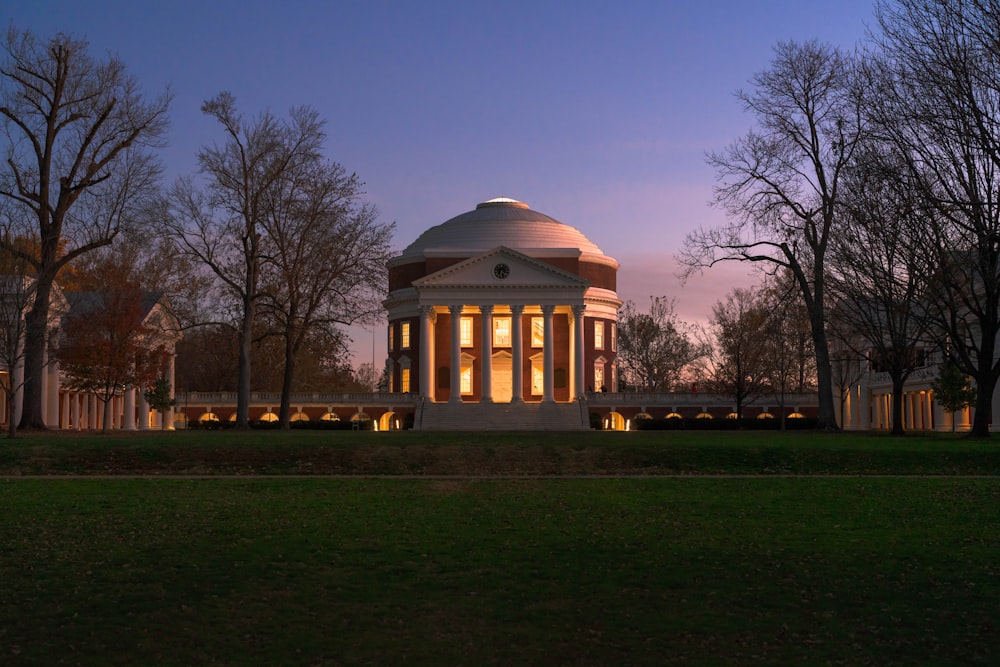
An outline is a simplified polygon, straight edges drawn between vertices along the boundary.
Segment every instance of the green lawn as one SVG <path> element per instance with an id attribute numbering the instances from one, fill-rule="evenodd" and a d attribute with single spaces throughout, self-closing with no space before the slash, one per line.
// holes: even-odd
<path id="1" fill-rule="evenodd" d="M 329 441 L 270 433 L 196 440 L 183 433 L 161 438 L 34 437 L 0 444 L 7 470 L 31 457 L 40 471 L 100 472 L 110 457 L 152 462 L 162 470 L 188 454 L 207 467 L 203 452 L 216 451 L 212 472 L 241 466 L 222 460 L 243 446 L 303 457 L 311 447 L 348 451 L 387 447 L 386 466 L 412 466 L 414 455 L 443 457 L 461 444 L 522 465 L 566 466 L 576 452 L 590 451 L 590 459 L 654 456 L 649 450 L 679 448 L 670 460 L 694 474 L 730 461 L 738 468 L 765 459 L 804 460 L 832 475 L 841 452 L 864 453 L 877 469 L 910 455 L 925 476 L 579 479 L 372 479 L 368 478 L 126 479 L 2 479 L 0 493 L 0 664 L 234 664 L 574 664 L 995 664 L 1000 657 L 1000 477 L 958 478 L 930 476 L 960 467 L 989 475 L 998 445 L 960 439 L 799 436 L 785 440 L 703 434 L 646 441 L 647 434 L 603 434 L 604 440 L 568 436 L 484 438 L 480 435 L 350 434 L 397 438 Z M 83 449 L 98 460 L 64 463 L 70 452 Z M 687 449 L 700 447 L 714 454 L 702 459 Z"/>

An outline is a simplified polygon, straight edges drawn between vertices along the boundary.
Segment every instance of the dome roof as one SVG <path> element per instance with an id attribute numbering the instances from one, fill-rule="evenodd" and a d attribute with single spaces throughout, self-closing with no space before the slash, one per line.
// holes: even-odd
<path id="1" fill-rule="evenodd" d="M 577 229 L 529 208 L 527 204 L 508 198 L 496 198 L 478 204 L 474 210 L 463 213 L 425 231 L 394 260 L 393 264 L 424 258 L 430 254 L 474 255 L 502 245 L 530 255 L 540 256 L 537 251 L 543 249 L 575 249 L 586 255 L 604 256 L 602 250 Z"/>

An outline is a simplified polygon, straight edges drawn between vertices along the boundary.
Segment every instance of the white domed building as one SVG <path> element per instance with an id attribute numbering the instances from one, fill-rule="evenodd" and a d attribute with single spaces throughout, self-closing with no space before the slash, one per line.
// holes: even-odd
<path id="1" fill-rule="evenodd" d="M 617 261 L 606 255 L 580 231 L 512 199 L 495 198 L 426 231 L 388 264 L 389 294 L 384 304 L 388 312 L 388 368 L 392 391 L 417 393 L 420 399 L 414 418 L 414 429 L 487 428 L 590 428 L 585 396 L 588 391 L 614 391 L 617 383 L 616 362 L 617 312 L 622 303 L 616 293 Z"/>

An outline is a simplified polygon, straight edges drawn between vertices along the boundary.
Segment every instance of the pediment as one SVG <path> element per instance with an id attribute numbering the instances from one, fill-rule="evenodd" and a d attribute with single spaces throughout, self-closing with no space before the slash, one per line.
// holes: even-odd
<path id="1" fill-rule="evenodd" d="M 414 281 L 413 285 L 419 289 L 450 288 L 568 288 L 585 289 L 591 284 L 585 279 L 507 247 L 500 246 L 491 250 L 448 267 Z"/>

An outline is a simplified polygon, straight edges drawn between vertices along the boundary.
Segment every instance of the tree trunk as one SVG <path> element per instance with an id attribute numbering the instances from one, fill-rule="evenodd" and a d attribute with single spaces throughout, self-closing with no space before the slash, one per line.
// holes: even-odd
<path id="1" fill-rule="evenodd" d="M 822 316 L 817 317 L 811 314 L 810 319 L 817 363 L 816 371 L 818 387 L 818 400 L 817 429 L 827 431 L 840 431 L 837 423 L 832 381 L 832 371 L 828 343 Z"/>
<path id="2" fill-rule="evenodd" d="M 28 429 L 46 429 L 43 409 L 42 380 L 44 370 L 49 314 L 49 304 L 53 279 L 41 273 L 36 279 L 36 291 L 33 307 L 25 314 L 25 335 L 23 395 L 19 428 L 23 430 Z"/>
<path id="3" fill-rule="evenodd" d="M 974 414 L 969 437 L 980 438 L 991 438 L 990 426 L 993 392 L 992 373 L 988 371 L 983 374 L 988 376 L 989 380 L 981 383 L 980 378 L 976 377 L 977 383 L 976 401 L 975 403 Z"/>
<path id="4" fill-rule="evenodd" d="M 290 429 L 290 395 L 293 384 L 295 365 L 295 346 L 291 332 L 286 331 L 285 340 L 285 359 L 279 411 L 279 420 L 280 428 L 285 430 Z"/>
<path id="5" fill-rule="evenodd" d="M 891 431 L 892 435 L 905 435 L 905 430 L 903 420 L 903 393 L 904 381 L 902 378 L 892 377 L 892 424 Z"/>
<path id="6" fill-rule="evenodd" d="M 254 314 L 254 299 L 250 296 L 244 296 L 244 316 L 240 332 L 239 351 L 239 367 L 237 401 L 236 428 L 243 430 L 249 430 L 249 415 L 252 341 Z"/>
<path id="7" fill-rule="evenodd" d="M 104 401 L 101 434 L 106 436 L 109 432 L 111 423 L 113 396 L 111 396 Z"/>

